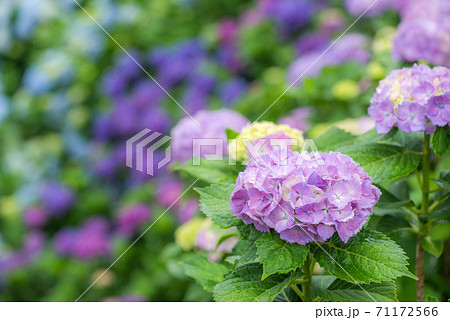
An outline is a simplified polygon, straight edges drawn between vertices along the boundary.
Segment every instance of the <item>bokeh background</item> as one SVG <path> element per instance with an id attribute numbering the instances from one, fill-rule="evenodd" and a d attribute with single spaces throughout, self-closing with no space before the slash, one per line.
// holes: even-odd
<path id="1" fill-rule="evenodd" d="M 137 237 L 175 201 L 192 181 L 173 172 L 173 166 L 167 166 L 153 177 L 125 167 L 125 141 L 146 127 L 170 136 L 170 131 L 185 114 L 137 64 L 72 0 L 2 0 L 0 6 L 0 301 L 75 301 Z M 380 79 L 404 64 L 401 54 L 392 55 L 403 1 L 379 1 L 309 69 L 312 64 L 373 1 L 314 0 L 79 0 L 80 5 L 191 114 L 204 110 L 230 108 L 254 121 L 304 72 L 303 77 L 259 119 L 285 123 L 304 131 L 308 137 L 315 137 L 334 124 L 356 134 L 372 129 L 373 123 L 366 115 L 369 102 Z M 216 245 L 223 232 L 214 228 L 199 212 L 196 193 L 190 190 L 163 215 L 158 221 L 81 299 L 87 301 L 212 301 L 211 296 L 185 274 L 181 262 L 186 254 L 201 250 L 208 251 L 210 259 L 217 259 L 230 252 L 233 242 Z M 449 223 L 433 229 L 433 236 L 446 241 L 444 254 L 438 259 L 426 254 L 427 293 L 442 299 L 450 298 Z M 414 281 L 402 278 L 397 285 L 400 300 L 415 300 Z M 415 239 L 399 232 L 393 236 L 410 256 L 414 257 Z"/>

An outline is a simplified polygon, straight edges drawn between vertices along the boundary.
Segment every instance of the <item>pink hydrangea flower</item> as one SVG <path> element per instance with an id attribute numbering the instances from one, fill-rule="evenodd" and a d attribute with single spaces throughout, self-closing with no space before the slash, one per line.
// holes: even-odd
<path id="1" fill-rule="evenodd" d="M 450 123 L 450 70 L 444 67 L 439 67 L 431 68 L 425 65 L 415 65 L 410 68 L 405 68 L 391 72 L 388 76 L 380 82 L 375 94 L 371 100 L 371 104 L 368 110 L 369 115 L 376 121 L 376 129 L 378 133 L 383 134 L 388 132 L 393 126 L 397 125 L 399 129 L 408 132 L 424 131 L 429 134 L 435 131 L 435 126 L 444 126 Z"/>
<path id="2" fill-rule="evenodd" d="M 252 159 L 245 171 L 240 173 L 230 198 L 232 214 L 241 219 L 246 224 L 253 224 L 258 230 L 269 233 L 272 229 L 279 233 L 281 238 L 289 242 L 303 244 L 315 241 L 322 242 L 328 240 L 336 230 L 341 238 L 345 243 L 360 230 L 373 210 L 374 206 L 381 195 L 379 189 L 372 185 L 372 180 L 363 169 L 348 156 L 335 152 L 326 153 L 316 152 L 309 153 L 305 152 L 300 153 L 288 150 L 287 157 L 276 151 L 265 154 L 258 158 Z"/>

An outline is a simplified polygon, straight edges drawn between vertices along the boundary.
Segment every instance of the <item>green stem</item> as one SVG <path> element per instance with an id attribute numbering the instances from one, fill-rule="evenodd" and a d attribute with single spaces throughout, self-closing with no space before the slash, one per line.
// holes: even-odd
<path id="1" fill-rule="evenodd" d="M 424 136 L 424 143 L 422 167 L 422 171 L 423 175 L 422 184 L 423 188 L 422 189 L 422 210 L 423 214 L 428 214 L 429 204 L 429 186 L 430 164 L 430 137 L 429 135 L 425 133 Z"/>
<path id="2" fill-rule="evenodd" d="M 293 283 L 290 283 L 289 285 L 292 290 L 299 296 L 302 301 L 304 301 L 304 297 L 302 293 L 298 287 Z"/>
<path id="3" fill-rule="evenodd" d="M 312 291 L 312 285 L 311 281 L 312 275 L 313 265 L 315 262 L 314 258 L 312 258 L 310 254 L 309 254 L 303 266 L 303 274 L 304 272 L 303 278 L 308 281 L 302 284 L 303 300 L 303 301 L 307 302 L 311 302 L 313 300 Z"/>
<path id="4" fill-rule="evenodd" d="M 430 136 L 424 132 L 424 142 L 422 162 L 422 201 L 421 210 L 424 215 L 429 214 L 429 197 L 430 189 L 429 191 L 430 168 Z M 416 296 L 418 302 L 424 302 L 424 286 L 425 282 L 424 275 L 424 250 L 420 243 L 421 235 L 420 233 L 417 238 L 416 251 L 416 276 L 418 280 L 416 284 Z"/>

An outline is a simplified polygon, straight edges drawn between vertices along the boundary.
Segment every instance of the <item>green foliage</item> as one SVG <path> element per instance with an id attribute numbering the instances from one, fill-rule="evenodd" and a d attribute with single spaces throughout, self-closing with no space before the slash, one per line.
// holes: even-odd
<path id="1" fill-rule="evenodd" d="M 353 283 L 366 283 L 387 281 L 398 277 L 405 276 L 415 279 L 415 276 L 408 271 L 407 264 L 407 257 L 402 249 L 394 242 L 379 232 L 368 229 L 364 229 L 353 237 L 349 239 L 348 243 L 343 243 L 336 234 L 327 242 L 320 244 L 322 248 L 317 248 L 314 255 L 322 268 L 331 274 L 343 280 Z"/>
<path id="2" fill-rule="evenodd" d="M 288 276 L 276 274 L 277 275 L 272 275 L 261 281 L 263 270 L 262 265 L 258 263 L 248 263 L 237 268 L 233 273 L 226 276 L 224 281 L 216 285 L 214 289 L 214 300 L 220 302 L 272 302 L 279 294 L 297 275 L 294 273 Z"/>
<path id="3" fill-rule="evenodd" d="M 224 183 L 222 184 L 216 184 L 203 188 L 198 188 L 194 189 L 200 194 L 200 208 L 204 214 L 211 218 L 213 222 L 223 228 L 228 228 L 240 224 L 241 220 L 232 215 L 230 207 L 230 197 L 231 193 L 235 186 L 234 184 L 228 184 Z"/>
<path id="4" fill-rule="evenodd" d="M 390 281 L 386 281 L 379 283 L 363 284 L 361 285 L 349 283 L 339 279 L 336 279 L 327 289 L 319 288 L 316 291 L 319 296 L 327 301 L 348 302 L 393 302 L 398 301 L 396 295 L 396 288 L 394 282 Z"/>
<path id="5" fill-rule="evenodd" d="M 221 264 L 212 262 L 205 257 L 197 254 L 193 254 L 184 262 L 183 267 L 184 265 L 185 274 L 193 278 L 208 292 L 212 292 L 215 285 L 220 282 L 224 280 L 224 275 L 228 270 L 228 268 Z"/>
<path id="6" fill-rule="evenodd" d="M 258 238 L 262 236 L 262 233 L 257 230 L 253 227 L 252 226 L 248 226 L 250 229 L 248 236 L 248 240 L 242 240 L 247 242 L 244 250 L 242 251 L 238 260 L 234 263 L 233 270 L 239 266 L 247 263 L 252 262 L 258 261 L 257 252 L 257 245 L 256 240 L 257 242 Z"/>
<path id="7" fill-rule="evenodd" d="M 174 170 L 179 171 L 185 172 L 194 177 L 211 184 L 216 183 L 234 183 L 236 180 L 239 172 L 242 171 L 242 167 L 239 165 L 230 165 L 228 159 L 220 159 L 208 160 L 203 158 L 201 159 L 196 159 L 192 158 L 194 159 L 189 160 L 182 164 L 179 164 L 174 167 Z"/>
<path id="8" fill-rule="evenodd" d="M 373 178 L 373 182 L 377 183 L 394 180 L 408 175 L 416 169 L 419 163 L 420 158 L 415 154 L 403 147 L 388 144 L 378 143 L 372 143 L 365 145 L 358 145 L 340 148 L 338 151 L 348 155 L 353 158 L 353 160 L 360 164 L 368 174 Z"/>
<path id="9" fill-rule="evenodd" d="M 309 245 L 302 245 L 295 243 L 289 243 L 279 238 L 279 235 L 265 233 L 256 240 L 257 252 L 258 259 L 263 265 L 263 274 L 261 280 L 262 280 L 275 273 L 286 273 L 295 270 L 303 265 L 309 252 Z"/>
<path id="10" fill-rule="evenodd" d="M 349 142 L 353 141 L 356 137 L 350 133 L 344 130 L 340 129 L 336 127 L 333 127 L 321 135 L 314 139 L 314 141 L 319 151 L 326 152 L 330 151 L 334 151 L 343 146 L 348 145 Z"/>
<path id="11" fill-rule="evenodd" d="M 447 197 L 444 202 L 436 207 L 428 216 L 431 219 L 437 220 L 441 220 L 448 219 L 450 216 L 450 197 L 447 196 Z"/>
<path id="12" fill-rule="evenodd" d="M 433 255 L 437 258 L 439 258 L 443 251 L 443 241 L 440 239 L 433 239 L 432 237 L 428 236 L 426 237 L 422 238 L 421 237 L 420 242 L 424 250 Z"/>
<path id="13" fill-rule="evenodd" d="M 436 155 L 441 156 L 447 151 L 450 144 L 450 132 L 448 124 L 447 126 L 443 127 L 438 126 L 433 134 L 431 144 L 432 142 L 432 149 L 435 151 Z"/>

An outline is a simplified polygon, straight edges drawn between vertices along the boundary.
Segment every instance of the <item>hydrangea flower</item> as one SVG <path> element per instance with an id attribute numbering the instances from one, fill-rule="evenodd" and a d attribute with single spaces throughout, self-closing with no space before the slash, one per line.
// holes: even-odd
<path id="1" fill-rule="evenodd" d="M 437 65 L 450 66 L 450 3 L 446 0 L 417 0 L 413 1 L 406 1 L 400 6 L 402 21 L 398 27 L 396 36 L 394 40 L 393 53 L 395 58 L 412 62 L 417 61 L 424 60 Z"/>
<path id="2" fill-rule="evenodd" d="M 387 133 L 393 126 L 397 124 L 398 128 L 406 132 L 424 131 L 429 134 L 435 130 L 435 126 L 444 126 L 450 123 L 450 70 L 444 67 L 436 67 L 432 69 L 425 65 L 415 65 L 410 68 L 405 68 L 391 72 L 388 77 L 381 81 L 377 89 L 375 94 L 371 100 L 371 104 L 368 110 L 369 115 L 376 121 L 376 129 L 379 134 Z"/>
<path id="3" fill-rule="evenodd" d="M 320 152 L 303 152 L 289 151 L 284 157 L 280 152 L 274 151 L 252 159 L 245 171 L 240 173 L 230 199 L 231 210 L 233 215 L 243 220 L 245 224 L 253 224 L 258 230 L 269 233 L 272 229 L 279 233 L 281 238 L 291 243 L 295 242 L 303 245 L 313 241 L 323 242 L 330 238 L 336 230 L 341 240 L 346 242 L 360 230 L 373 211 L 373 207 L 377 202 L 381 194 L 378 188 L 372 185 L 372 180 L 362 168 L 349 157 L 337 152 L 324 153 Z"/>
<path id="4" fill-rule="evenodd" d="M 85 222 L 80 229 L 74 228 L 63 228 L 55 237 L 55 249 L 60 254 L 74 257 L 81 260 L 91 260 L 97 257 L 107 255 L 110 253 L 111 247 L 108 222 L 104 219 L 99 217 L 93 217 Z"/>
<path id="5" fill-rule="evenodd" d="M 292 128 L 285 124 L 277 124 L 267 121 L 263 121 L 248 125 L 242 129 L 242 132 L 234 139 L 230 141 L 229 148 L 229 154 L 230 158 L 241 161 L 247 158 L 249 143 L 261 154 L 272 151 L 278 147 L 274 144 L 283 142 L 282 140 L 276 141 L 271 139 L 281 139 L 285 140 L 286 144 L 292 147 L 303 145 L 304 140 L 302 131 Z M 293 142 L 289 140 L 294 139 Z"/>
<path id="6" fill-rule="evenodd" d="M 178 161 L 183 162 L 189 159 L 193 156 L 193 139 L 222 139 L 223 143 L 223 154 L 226 154 L 227 148 L 227 142 L 226 129 L 228 128 L 239 132 L 243 127 L 249 123 L 245 117 L 235 111 L 224 109 L 220 110 L 210 111 L 203 110 L 198 112 L 193 116 L 199 125 L 193 121 L 190 117 L 186 117 L 180 120 L 176 126 L 171 130 L 172 142 L 172 159 Z M 211 154 L 215 153 L 215 146 L 202 146 L 200 153 L 201 157 L 206 154 Z"/>
<path id="7" fill-rule="evenodd" d="M 54 182 L 52 182 L 45 185 L 41 193 L 41 199 L 44 206 L 53 215 L 60 215 L 64 213 L 71 208 L 74 202 L 75 198 L 72 190 L 68 187 L 62 184 Z"/>
<path id="8" fill-rule="evenodd" d="M 151 211 L 147 204 L 137 204 L 135 205 L 126 207 L 121 210 L 117 218 L 118 232 L 126 237 L 132 236 L 136 232 L 140 226 L 149 220 L 151 216 Z"/>

